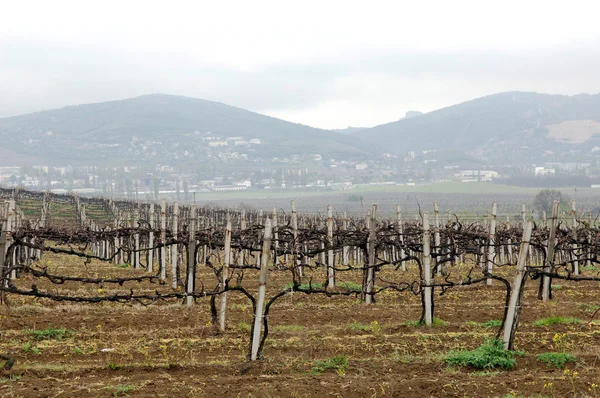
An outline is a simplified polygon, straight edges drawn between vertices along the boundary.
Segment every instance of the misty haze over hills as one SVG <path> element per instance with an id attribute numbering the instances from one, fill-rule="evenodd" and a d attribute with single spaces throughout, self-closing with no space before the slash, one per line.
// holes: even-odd
<path id="1" fill-rule="evenodd" d="M 251 152 L 266 158 L 280 158 L 293 155 L 315 154 L 338 159 L 369 159 L 377 153 L 388 153 L 403 157 L 408 151 L 441 150 L 457 151 L 483 159 L 503 159 L 507 161 L 542 158 L 600 145 L 600 95 L 583 94 L 571 96 L 516 92 L 508 92 L 483 97 L 428 113 L 410 112 L 401 120 L 370 128 L 356 128 L 328 131 L 288 122 L 212 101 L 162 94 L 147 95 L 125 100 L 74 106 L 0 119 L 0 136 L 5 144 L 0 153 L 3 164 L 18 162 L 71 162 L 81 164 L 189 163 L 194 161 L 194 152 L 206 149 L 211 139 L 237 141 L 259 140 L 261 144 L 248 147 Z"/>
<path id="2" fill-rule="evenodd" d="M 162 94 L 153 94 L 124 100 L 74 106 L 0 119 L 0 136 L 6 144 L 1 154 L 4 162 L 13 162 L 23 158 L 35 158 L 37 163 L 46 162 L 68 161 L 78 163 L 123 164 L 125 155 L 129 164 L 143 163 L 147 161 L 163 163 L 182 161 L 177 153 L 187 151 L 191 158 L 193 150 L 206 149 L 208 141 L 199 138 L 207 135 L 223 140 L 229 137 L 241 137 L 245 140 L 258 139 L 261 143 L 252 147 L 252 151 L 264 156 L 279 157 L 292 154 L 319 153 L 333 156 L 337 154 L 348 156 L 368 153 L 367 147 L 355 138 L 285 121 L 212 101 Z"/>

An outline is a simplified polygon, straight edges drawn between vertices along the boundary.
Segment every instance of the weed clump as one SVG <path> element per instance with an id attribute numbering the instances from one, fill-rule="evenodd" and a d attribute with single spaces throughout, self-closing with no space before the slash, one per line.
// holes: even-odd
<path id="1" fill-rule="evenodd" d="M 578 324 L 584 322 L 580 319 L 572 317 L 556 316 L 544 318 L 535 321 L 534 326 L 546 326 L 560 324 Z"/>
<path id="2" fill-rule="evenodd" d="M 479 369 L 487 369 L 494 368 L 511 369 L 516 365 L 515 352 L 510 350 L 505 350 L 502 341 L 495 339 L 491 339 L 473 350 L 454 350 L 449 352 L 445 358 L 446 363 L 451 366 L 460 366 L 471 367 Z"/>
<path id="3" fill-rule="evenodd" d="M 61 340 L 64 338 L 72 336 L 75 332 L 74 331 L 62 328 L 58 329 L 54 328 L 49 328 L 45 329 L 36 330 L 32 329 L 28 329 L 24 330 L 24 333 L 29 335 L 35 340 L 41 341 L 42 340 Z"/>
<path id="4" fill-rule="evenodd" d="M 349 365 L 348 358 L 344 355 L 336 355 L 336 356 L 329 358 L 325 360 L 319 360 L 315 361 L 311 370 L 311 373 L 316 374 L 321 374 L 329 370 L 335 370 L 339 375 L 343 375 L 347 369 Z"/>
<path id="5" fill-rule="evenodd" d="M 572 355 L 568 353 L 559 352 L 559 353 L 552 352 L 548 352 L 537 355 L 536 359 L 541 362 L 548 364 L 561 369 L 568 363 L 576 363 L 576 358 Z"/>

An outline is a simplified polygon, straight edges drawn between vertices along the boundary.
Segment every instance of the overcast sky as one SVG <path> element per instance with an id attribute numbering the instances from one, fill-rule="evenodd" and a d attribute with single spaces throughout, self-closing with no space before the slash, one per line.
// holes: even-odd
<path id="1" fill-rule="evenodd" d="M 511 90 L 569 94 L 600 92 L 600 1 L 505 0 L 501 1 L 348 1 L 308 0 L 246 1 L 106 1 L 17 1 L 1 0 L 0 5 L 0 117 L 82 103 L 121 99 L 152 93 L 177 94 L 217 101 L 320 128 L 342 128 L 348 126 L 371 126 L 396 120 L 409 110 L 429 111 L 481 96 Z"/>

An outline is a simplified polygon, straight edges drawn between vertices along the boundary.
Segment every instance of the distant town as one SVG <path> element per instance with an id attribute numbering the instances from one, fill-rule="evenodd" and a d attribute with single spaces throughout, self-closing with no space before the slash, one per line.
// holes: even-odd
<path id="1" fill-rule="evenodd" d="M 401 157 L 388 152 L 371 159 L 344 160 L 324 156 L 318 153 L 271 157 L 265 156 L 264 142 L 257 138 L 241 136 L 218 136 L 209 132 L 193 131 L 186 135 L 195 145 L 182 149 L 176 144 L 167 145 L 160 141 L 146 141 L 135 135 L 125 150 L 136 161 L 129 165 L 109 166 L 95 165 L 0 165 L 0 185 L 7 187 L 20 187 L 36 190 L 49 190 L 56 193 L 76 192 L 83 194 L 140 199 L 155 199 L 164 195 L 190 201 L 194 195 L 209 192 L 228 192 L 252 190 L 291 190 L 296 189 L 329 190 L 347 190 L 359 185 L 412 185 L 451 181 L 467 183 L 474 182 L 504 183 L 533 186 L 539 181 L 541 186 L 564 185 L 564 181 L 573 186 L 600 187 L 597 179 L 600 175 L 600 148 L 593 148 L 587 162 L 553 162 L 525 165 L 506 165 L 490 164 L 463 156 L 452 157 L 454 152 L 438 150 L 410 151 Z M 153 164 L 153 159 L 161 159 L 164 163 Z M 53 132 L 47 132 L 46 136 L 51 137 Z"/>

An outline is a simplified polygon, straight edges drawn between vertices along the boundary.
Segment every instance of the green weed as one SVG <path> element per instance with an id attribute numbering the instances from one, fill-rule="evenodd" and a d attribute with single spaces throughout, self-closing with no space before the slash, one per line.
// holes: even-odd
<path id="1" fill-rule="evenodd" d="M 544 318 L 535 321 L 534 326 L 546 326 L 560 324 L 578 324 L 583 322 L 582 320 L 577 318 L 571 317 L 555 316 Z"/>
<path id="2" fill-rule="evenodd" d="M 55 328 L 49 328 L 45 329 L 36 330 L 32 329 L 27 329 L 22 332 L 29 335 L 34 339 L 39 341 L 42 340 L 62 340 L 63 338 L 72 336 L 75 332 L 74 331 L 62 328 L 59 329 Z"/>
<path id="3" fill-rule="evenodd" d="M 329 358 L 326 360 L 318 360 L 314 362 L 310 373 L 317 374 L 321 374 L 329 370 L 335 370 L 339 375 L 343 375 L 349 366 L 349 362 L 347 357 L 343 355 L 336 355 L 336 356 Z"/>
<path id="4" fill-rule="evenodd" d="M 542 362 L 553 366 L 557 368 L 563 368 L 568 363 L 576 363 L 576 358 L 572 355 L 567 353 L 559 352 L 560 353 L 552 352 L 543 353 L 536 356 L 536 359 Z"/>
<path id="5" fill-rule="evenodd" d="M 481 369 L 501 368 L 506 369 L 512 369 L 516 363 L 514 351 L 506 350 L 504 348 L 503 342 L 497 339 L 490 339 L 480 346 L 473 350 L 454 350 L 449 352 L 445 357 L 446 363 L 451 366 L 466 366 Z"/>

